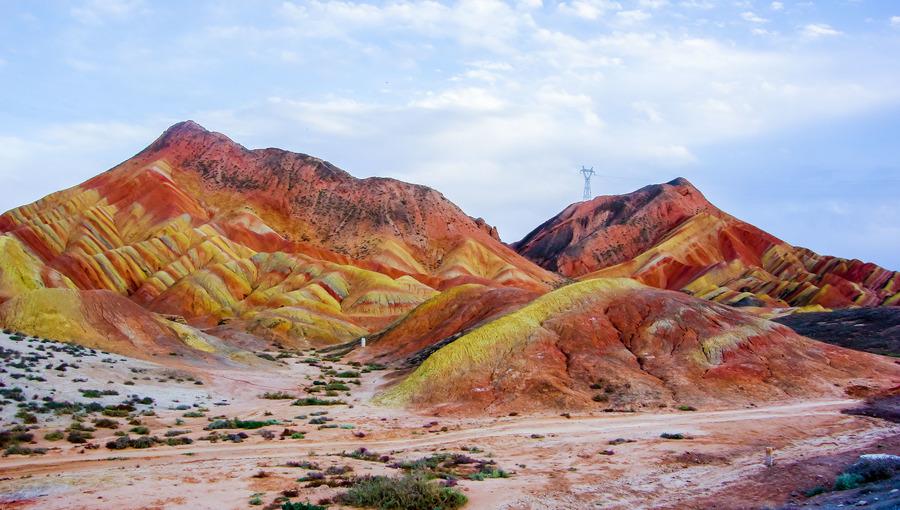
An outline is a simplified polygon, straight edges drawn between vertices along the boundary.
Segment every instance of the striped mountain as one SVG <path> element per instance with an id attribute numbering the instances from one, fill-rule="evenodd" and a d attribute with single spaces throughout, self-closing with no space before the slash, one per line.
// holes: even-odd
<path id="1" fill-rule="evenodd" d="M 71 321 L 86 322 L 82 328 L 61 327 L 62 321 L 36 322 L 32 316 L 50 308 L 46 300 L 60 300 L 60 294 L 41 291 L 54 288 L 72 295 L 66 302 L 97 300 L 96 290 L 109 291 L 162 318 L 166 331 L 181 323 L 237 340 L 247 333 L 287 345 L 321 345 L 349 340 L 381 329 L 442 290 L 463 284 L 515 287 L 540 294 L 561 278 L 523 258 L 499 241 L 496 230 L 479 219 L 473 219 L 431 188 L 383 178 L 358 179 L 320 159 L 276 149 L 249 150 L 190 121 L 174 125 L 141 153 L 86 182 L 0 215 L 0 324 L 51 337 L 68 336 L 92 342 L 84 313 L 71 313 Z"/>
<path id="2" fill-rule="evenodd" d="M 680 178 L 664 184 L 648 186 L 629 194 L 618 196 L 604 196 L 571 205 L 513 245 L 519 253 L 547 269 L 571 278 L 630 277 L 654 287 L 684 291 L 695 296 L 728 304 L 785 307 L 816 307 L 835 308 L 853 306 L 900 305 L 900 273 L 887 270 L 871 263 L 819 255 L 807 249 L 793 246 L 716 208 L 687 180 Z"/>

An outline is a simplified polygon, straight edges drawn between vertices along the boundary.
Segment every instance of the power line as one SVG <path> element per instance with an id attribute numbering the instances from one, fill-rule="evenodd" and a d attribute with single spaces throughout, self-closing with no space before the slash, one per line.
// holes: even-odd
<path id="1" fill-rule="evenodd" d="M 594 167 L 588 168 L 582 166 L 580 173 L 584 176 L 584 181 L 583 200 L 589 200 L 592 198 L 591 187 L 590 183 L 592 176 L 596 173 L 593 168 Z"/>

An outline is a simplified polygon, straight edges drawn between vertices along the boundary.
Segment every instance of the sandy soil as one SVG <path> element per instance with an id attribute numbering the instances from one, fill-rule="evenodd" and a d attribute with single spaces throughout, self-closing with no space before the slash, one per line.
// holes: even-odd
<path id="1" fill-rule="evenodd" d="M 297 479 L 335 467 L 349 466 L 348 474 L 326 478 L 337 484 L 351 476 L 401 473 L 392 463 L 418 459 L 439 452 L 456 452 L 491 461 L 511 475 L 507 478 L 458 481 L 472 509 L 695 508 L 767 508 L 795 501 L 810 481 L 782 468 L 815 459 L 820 464 L 861 452 L 897 453 L 899 428 L 879 419 L 840 414 L 841 409 L 857 404 L 852 400 L 818 400 L 729 410 L 667 411 L 656 413 L 598 413 L 592 416 L 513 416 L 476 419 L 434 417 L 372 406 L 367 403 L 391 372 L 378 370 L 359 374 L 359 383 L 335 395 L 349 405 L 296 407 L 291 400 L 260 399 L 263 392 L 284 391 L 302 398 L 314 380 L 341 380 L 322 373 L 360 369 L 336 362 L 309 363 L 305 354 L 249 369 L 208 369 L 148 363 L 112 355 L 116 363 L 101 361 L 109 355 L 74 357 L 63 378 L 44 374 L 45 382 L 12 377 L 8 359 L 0 379 L 7 388 L 18 385 L 29 398 L 50 395 L 57 400 L 85 401 L 79 388 L 114 389 L 120 393 L 96 400 L 108 406 L 131 394 L 154 398 L 153 415 L 138 418 L 153 436 L 164 437 L 167 431 L 182 430 L 195 442 L 180 446 L 161 445 L 146 449 L 109 450 L 104 445 L 132 427 L 121 417 L 119 430 L 97 428 L 89 445 L 43 440 L 44 433 L 68 427 L 72 416 L 39 415 L 33 447 L 47 448 L 45 455 L 11 455 L 0 458 L 0 507 L 53 509 L 138 508 L 263 508 L 286 490 L 299 491 L 291 500 L 316 502 L 344 491 L 339 487 L 310 487 Z M 241 442 L 202 440 L 211 433 L 204 429 L 215 416 L 279 421 L 262 429 L 246 430 Z M 29 355 L 40 343 L 10 340 L 0 336 L 0 346 Z M 363 460 L 339 455 L 361 447 L 390 459 Z M 776 447 L 776 468 L 767 468 L 762 464 L 765 447 Z M 0 412 L 4 429 L 14 421 L 15 404 L 9 403 Z M 303 438 L 279 437 L 284 429 L 305 433 Z M 661 433 L 681 433 L 685 439 L 663 440 Z M 260 430 L 274 431 L 275 439 L 264 439 Z M 309 420 L 327 418 L 325 429 Z M 316 464 L 312 468 L 294 467 L 303 461 Z M 54 364 L 64 361 L 64 355 L 55 352 Z M 818 470 L 819 476 L 831 476 L 827 470 Z M 187 412 L 204 414 L 185 418 Z"/>

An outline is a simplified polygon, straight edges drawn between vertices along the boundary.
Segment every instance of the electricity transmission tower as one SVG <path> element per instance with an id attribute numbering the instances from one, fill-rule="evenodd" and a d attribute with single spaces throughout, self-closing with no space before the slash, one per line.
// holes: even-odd
<path id="1" fill-rule="evenodd" d="M 590 182 L 592 177 L 595 173 L 593 167 L 589 168 L 582 166 L 580 173 L 584 176 L 584 181 L 583 200 L 588 200 L 592 198 L 591 187 Z"/>

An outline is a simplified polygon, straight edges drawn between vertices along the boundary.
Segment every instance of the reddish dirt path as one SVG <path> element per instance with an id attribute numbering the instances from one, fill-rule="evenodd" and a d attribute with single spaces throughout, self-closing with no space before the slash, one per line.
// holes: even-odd
<path id="1" fill-rule="evenodd" d="M 55 508 L 76 509 L 115 508 L 248 508 L 249 495 L 262 492 L 268 502 L 283 489 L 300 487 L 302 498 L 331 497 L 340 490 L 324 488 L 305 492 L 296 480 L 303 471 L 284 466 L 287 460 L 311 459 L 323 465 L 350 464 L 357 474 L 398 473 L 383 464 L 351 460 L 334 454 L 363 446 L 372 451 L 388 453 L 395 459 L 414 459 L 438 451 L 476 445 L 514 475 L 510 478 L 459 483 L 471 501 L 467 508 L 477 509 L 662 508 L 705 508 L 716 494 L 729 493 L 728 503 L 716 508 L 755 508 L 787 501 L 791 481 L 781 484 L 786 493 L 770 493 L 754 507 L 744 504 L 756 489 L 746 481 L 756 479 L 770 482 L 761 463 L 764 446 L 776 446 L 780 464 L 864 449 L 896 434 L 896 428 L 878 420 L 840 414 L 841 409 L 855 403 L 851 400 L 819 400 L 746 409 L 656 414 L 633 414 L 565 419 L 561 417 L 522 417 L 458 422 L 462 428 L 436 433 L 424 432 L 420 423 L 428 417 L 403 416 L 403 426 L 362 440 L 349 435 L 298 441 L 264 441 L 254 435 L 244 443 L 199 443 L 177 448 L 163 447 L 145 450 L 69 452 L 52 457 L 0 458 L 0 493 L 17 493 L 23 500 L 13 508 Z M 677 460 L 685 452 L 710 456 L 715 462 L 692 464 Z M 678 442 L 659 439 L 661 432 L 681 432 L 692 437 Z M 607 442 L 622 436 L 636 442 L 610 446 Z M 272 475 L 260 480 L 252 476 L 262 468 Z M 600 455 L 606 449 L 616 450 L 613 456 Z M 351 411 L 363 413 L 360 405 Z"/>

